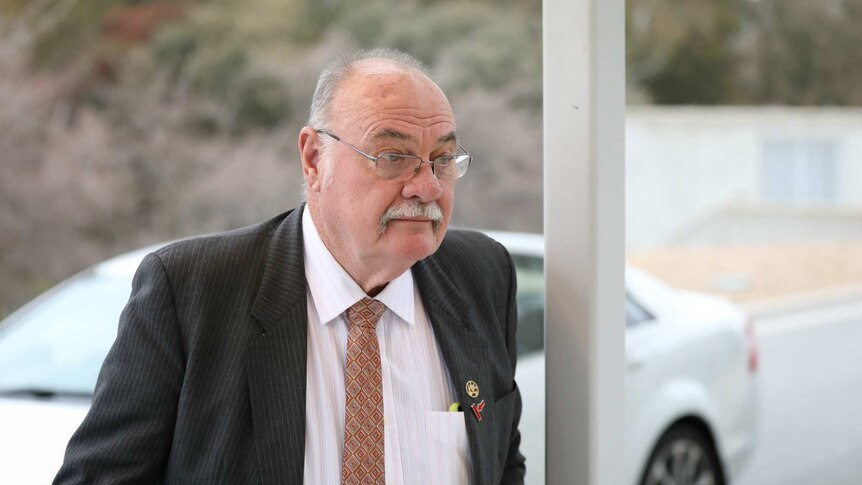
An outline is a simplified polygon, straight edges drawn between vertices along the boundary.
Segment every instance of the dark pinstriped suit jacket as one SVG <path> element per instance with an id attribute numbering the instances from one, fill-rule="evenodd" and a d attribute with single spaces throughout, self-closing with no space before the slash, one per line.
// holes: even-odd
<path id="1" fill-rule="evenodd" d="M 121 316 L 118 336 L 100 371 L 92 408 L 70 442 L 55 484 L 302 484 L 304 468 L 307 314 L 300 208 L 258 225 L 177 243 L 146 256 L 136 274 L 131 297 Z M 476 232 L 450 230 L 437 253 L 413 266 L 415 279 L 461 403 L 465 403 L 465 419 L 476 484 L 522 483 L 525 470 L 518 427 L 522 401 L 514 383 L 516 314 L 514 272 L 510 257 L 501 245 Z M 483 399 L 486 403 L 481 423 L 466 406 Z M 476 400 L 466 395 L 465 384 L 469 379 L 479 384 L 480 394 Z"/>

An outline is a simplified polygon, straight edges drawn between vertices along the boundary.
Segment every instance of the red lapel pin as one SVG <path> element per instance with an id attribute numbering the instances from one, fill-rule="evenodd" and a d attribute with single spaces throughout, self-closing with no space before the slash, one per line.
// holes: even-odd
<path id="1" fill-rule="evenodd" d="M 484 400 L 480 401 L 482 402 L 472 404 L 471 407 L 477 419 L 477 420 L 481 422 L 482 418 L 481 414 L 484 408 L 485 404 Z"/>

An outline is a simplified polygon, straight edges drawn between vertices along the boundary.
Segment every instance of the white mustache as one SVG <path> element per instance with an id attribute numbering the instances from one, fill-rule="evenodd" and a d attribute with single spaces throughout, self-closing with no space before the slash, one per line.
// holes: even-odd
<path id="1" fill-rule="evenodd" d="M 384 234 L 387 226 L 392 220 L 406 218 L 422 218 L 429 219 L 432 223 L 432 230 L 436 233 L 442 221 L 443 216 L 442 211 L 436 202 L 425 203 L 410 201 L 394 206 L 390 206 L 380 219 L 380 235 Z"/>

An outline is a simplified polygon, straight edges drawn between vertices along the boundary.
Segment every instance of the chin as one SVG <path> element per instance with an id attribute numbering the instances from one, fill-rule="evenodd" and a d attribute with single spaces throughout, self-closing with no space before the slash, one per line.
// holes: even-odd
<path id="1" fill-rule="evenodd" d="M 398 221 L 393 221 L 387 227 L 384 237 L 388 239 L 388 243 L 393 255 L 413 262 L 421 260 L 436 252 L 442 242 L 446 230 L 447 224 L 443 223 L 434 231 L 430 222 L 421 223 Z"/>
<path id="2" fill-rule="evenodd" d="M 415 262 L 423 259 L 434 253 L 438 248 L 441 242 L 432 232 L 426 235 L 412 234 L 404 236 L 400 236 L 397 241 L 395 241 L 393 253 L 398 257 Z"/>

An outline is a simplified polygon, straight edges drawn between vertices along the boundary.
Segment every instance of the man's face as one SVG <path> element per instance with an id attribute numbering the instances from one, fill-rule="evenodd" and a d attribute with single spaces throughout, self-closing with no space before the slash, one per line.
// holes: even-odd
<path id="1" fill-rule="evenodd" d="M 317 143 L 329 142 L 318 166 L 319 180 L 309 184 L 309 202 L 319 230 L 333 253 L 354 262 L 391 262 L 395 265 L 409 265 L 433 253 L 441 243 L 451 215 L 455 181 L 438 181 L 427 164 L 423 163 L 419 173 L 406 181 L 385 180 L 376 174 L 374 163 L 347 147 L 321 134 Z M 448 101 L 436 85 L 423 75 L 395 68 L 385 63 L 366 62 L 343 83 L 331 105 L 329 129 L 343 140 L 374 156 L 387 152 L 416 155 L 425 160 L 455 154 L 457 144 L 454 139 L 455 123 Z M 388 210 L 416 204 L 430 204 L 439 206 L 440 219 L 434 222 L 427 217 L 395 217 L 381 230 L 381 219 Z"/>

